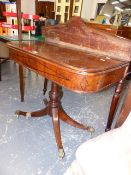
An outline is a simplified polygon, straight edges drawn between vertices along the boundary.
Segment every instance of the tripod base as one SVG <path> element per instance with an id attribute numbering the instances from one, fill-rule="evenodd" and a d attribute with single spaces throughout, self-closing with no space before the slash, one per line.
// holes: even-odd
<path id="1" fill-rule="evenodd" d="M 68 116 L 64 110 L 61 105 L 61 101 L 60 100 L 62 96 L 61 95 L 61 89 L 57 84 L 53 83 L 52 82 L 51 91 L 49 93 L 50 100 L 49 101 L 44 109 L 32 112 L 16 111 L 17 118 L 20 115 L 22 115 L 26 117 L 26 118 L 35 117 L 42 117 L 48 115 L 51 117 L 52 117 L 52 122 L 54 127 L 54 131 L 56 139 L 56 141 L 58 149 L 58 155 L 60 159 L 64 157 L 65 154 L 64 151 L 61 139 L 60 124 L 59 120 L 61 120 L 67 123 L 68 124 L 78 128 L 86 130 L 92 133 L 95 130 L 92 127 L 81 124 L 73 119 L 69 116 Z"/>

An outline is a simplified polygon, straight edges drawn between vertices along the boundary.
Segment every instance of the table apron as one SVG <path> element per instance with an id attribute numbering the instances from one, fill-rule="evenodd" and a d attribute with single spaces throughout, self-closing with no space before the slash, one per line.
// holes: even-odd
<path id="1" fill-rule="evenodd" d="M 54 64 L 50 61 L 48 61 L 45 59 L 39 58 L 39 56 L 34 54 L 34 55 L 12 48 L 9 48 L 9 50 L 10 58 L 17 62 L 25 67 L 30 69 L 42 76 L 68 89 L 75 92 L 84 93 L 96 92 L 101 90 L 108 86 L 113 84 L 119 81 L 122 79 L 125 73 L 126 67 L 127 69 L 128 64 L 123 65 L 125 66 L 120 66 L 114 69 L 109 70 L 107 71 L 103 71 L 99 73 L 98 72 L 94 73 L 81 73 L 77 71 L 73 71 L 64 67 L 65 66 Z"/>

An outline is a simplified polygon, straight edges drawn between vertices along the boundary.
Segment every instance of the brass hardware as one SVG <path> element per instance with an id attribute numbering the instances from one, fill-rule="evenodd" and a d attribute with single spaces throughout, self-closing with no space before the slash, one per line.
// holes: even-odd
<path id="1" fill-rule="evenodd" d="M 15 110 L 15 114 L 17 118 L 19 118 L 20 112 L 18 109 L 16 112 Z"/>
<path id="2" fill-rule="evenodd" d="M 26 115 L 26 119 L 29 119 L 31 117 L 31 113 L 29 112 L 27 112 Z"/>
<path id="3" fill-rule="evenodd" d="M 63 159 L 63 158 L 65 155 L 64 149 L 62 148 L 58 150 L 58 156 L 60 160 Z"/>

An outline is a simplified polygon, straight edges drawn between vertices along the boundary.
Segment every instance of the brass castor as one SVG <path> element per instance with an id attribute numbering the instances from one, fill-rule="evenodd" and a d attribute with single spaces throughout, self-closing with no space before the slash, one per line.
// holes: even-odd
<path id="1" fill-rule="evenodd" d="M 26 119 L 29 119 L 31 117 L 31 113 L 29 112 L 27 112 L 26 115 Z"/>
<path id="2" fill-rule="evenodd" d="M 61 161 L 65 155 L 64 149 L 62 148 L 58 150 L 58 156 Z"/>
<path id="3" fill-rule="evenodd" d="M 88 126 L 88 131 L 91 133 L 95 132 L 95 129 L 92 127 Z"/>
<path id="4" fill-rule="evenodd" d="M 20 111 L 18 110 L 14 112 L 16 113 L 15 114 L 18 119 L 20 115 Z"/>

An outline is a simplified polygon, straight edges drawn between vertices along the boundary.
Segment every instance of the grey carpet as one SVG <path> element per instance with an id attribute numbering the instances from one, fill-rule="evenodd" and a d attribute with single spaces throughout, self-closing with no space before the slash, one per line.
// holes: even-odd
<path id="1" fill-rule="evenodd" d="M 46 116 L 42 118 L 32 118 L 28 119 L 21 117 L 17 119 L 14 113 L 17 109 L 31 111 L 39 109 L 44 106 L 43 101 L 43 96 L 42 92 L 43 86 L 43 78 L 30 71 L 26 70 L 25 74 L 26 80 L 25 99 L 24 103 L 20 102 L 19 84 L 18 73 L 18 66 L 14 62 L 8 61 L 2 65 L 2 80 L 0 83 L 0 175 L 62 175 L 66 170 L 72 161 L 75 157 L 75 152 L 78 146 L 85 141 L 100 134 L 104 132 L 105 127 L 109 110 L 111 100 L 114 90 L 114 86 L 107 89 L 101 92 L 92 94 L 79 94 L 63 89 L 64 95 L 62 99 L 62 103 L 65 110 L 71 117 L 86 125 L 90 125 L 95 128 L 95 132 L 92 136 L 87 132 L 73 127 L 61 122 L 61 130 L 62 140 L 65 152 L 65 156 L 63 160 L 59 160 L 58 157 L 56 144 L 53 129 L 52 122 L 50 117 Z M 125 91 L 122 95 L 116 117 L 117 118 L 123 98 L 127 89 L 127 86 L 125 86 Z M 44 97 L 48 98 L 48 91 Z M 50 82 L 47 88 L 50 89 Z"/>

